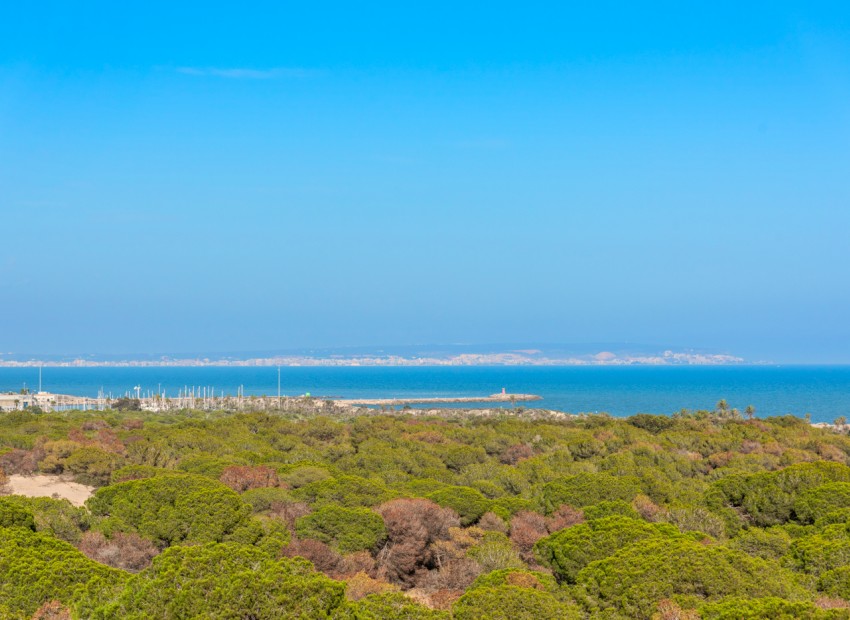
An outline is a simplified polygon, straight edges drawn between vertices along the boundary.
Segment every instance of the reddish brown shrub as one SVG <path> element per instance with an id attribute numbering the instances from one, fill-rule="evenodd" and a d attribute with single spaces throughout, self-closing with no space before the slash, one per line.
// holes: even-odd
<path id="1" fill-rule="evenodd" d="M 784 449 L 780 443 L 775 441 L 771 441 L 762 445 L 763 452 L 776 456 L 780 456 L 784 453 Z"/>
<path id="2" fill-rule="evenodd" d="M 818 443 L 816 447 L 816 451 L 823 459 L 841 463 L 845 463 L 847 460 L 846 454 L 839 448 L 831 444 Z"/>
<path id="3" fill-rule="evenodd" d="M 38 469 L 38 462 L 43 459 L 45 454 L 43 448 L 35 448 L 31 450 L 14 449 L 4 454 L 0 455 L 0 467 L 8 474 L 23 474 L 23 475 L 35 473 Z"/>
<path id="4" fill-rule="evenodd" d="M 275 487 L 279 486 L 279 481 L 277 473 L 274 469 L 266 466 L 229 466 L 223 470 L 220 481 L 236 491 L 241 493 L 247 490 L 260 488 Z"/>
<path id="5" fill-rule="evenodd" d="M 743 440 L 741 447 L 740 452 L 744 454 L 756 453 L 760 452 L 762 448 L 762 444 L 760 442 L 752 440 Z"/>
<path id="6" fill-rule="evenodd" d="M 316 540 L 308 539 L 302 540 L 294 540 L 287 546 L 282 549 L 281 554 L 287 557 L 301 557 L 311 561 L 316 569 L 330 576 L 334 576 L 338 575 L 338 570 L 342 563 L 342 556 L 326 544 Z"/>
<path id="7" fill-rule="evenodd" d="M 45 603 L 35 612 L 31 619 L 32 620 L 71 620 L 71 610 L 58 601 L 53 600 Z"/>
<path id="8" fill-rule="evenodd" d="M 126 451 L 125 446 L 114 430 L 108 428 L 99 430 L 97 436 L 97 441 L 104 450 L 117 454 L 122 454 Z"/>
<path id="9" fill-rule="evenodd" d="M 546 519 L 541 515 L 535 512 L 523 511 L 515 514 L 511 521 L 511 525 L 510 538 L 523 558 L 527 561 L 533 559 L 532 551 L 535 543 L 541 538 L 549 534 Z"/>
<path id="10" fill-rule="evenodd" d="M 710 454 L 708 460 L 709 464 L 714 468 L 718 468 L 726 466 L 734 457 L 735 453 L 728 451 Z"/>
<path id="11" fill-rule="evenodd" d="M 616 437 L 611 431 L 607 430 L 601 430 L 594 434 L 595 439 L 604 443 L 612 440 Z"/>
<path id="12" fill-rule="evenodd" d="M 479 520 L 477 526 L 480 529 L 486 531 L 492 531 L 504 533 L 508 532 L 508 526 L 503 519 L 494 513 L 490 512 L 486 512 Z"/>
<path id="13" fill-rule="evenodd" d="M 122 422 L 122 427 L 126 430 L 138 430 L 142 429 L 144 425 L 144 421 L 140 419 L 127 419 Z"/>
<path id="14" fill-rule="evenodd" d="M 547 521 L 547 528 L 550 533 L 558 531 L 584 522 L 585 518 L 582 510 L 573 507 L 566 504 L 563 504 L 553 513 Z"/>
<path id="15" fill-rule="evenodd" d="M 656 504 L 646 495 L 637 495 L 633 501 L 632 505 L 642 518 L 648 521 L 657 521 L 664 510 Z"/>
<path id="16" fill-rule="evenodd" d="M 81 552 L 93 560 L 117 568 L 133 572 L 137 572 L 149 566 L 153 557 L 159 553 L 158 548 L 149 540 L 141 537 L 135 533 L 115 533 L 109 540 L 100 532 L 89 531 L 83 534 L 78 546 Z"/>
<path id="17" fill-rule="evenodd" d="M 82 426 L 82 430 L 87 431 L 102 430 L 110 427 L 109 423 L 104 420 L 100 419 L 90 419 L 83 422 Z"/>
<path id="18" fill-rule="evenodd" d="M 82 429 L 78 428 L 74 428 L 68 431 L 68 437 L 69 440 L 80 444 L 87 445 L 92 443 L 85 434 Z"/>
<path id="19" fill-rule="evenodd" d="M 434 567 L 434 555 L 430 545 L 437 541 L 450 539 L 449 528 L 459 526 L 459 518 L 455 512 L 424 499 L 396 499 L 379 506 L 378 511 L 384 519 L 388 534 L 388 541 L 378 554 L 379 575 L 393 582 L 410 585 L 415 581 L 415 573 L 419 570 Z"/>
<path id="20" fill-rule="evenodd" d="M 270 509 L 270 516 L 283 520 L 290 531 L 294 531 L 295 527 L 295 521 L 299 518 L 309 514 L 313 511 L 308 504 L 303 502 L 272 502 Z"/>
<path id="21" fill-rule="evenodd" d="M 499 459 L 503 464 L 514 465 L 520 461 L 529 458 L 533 455 L 533 451 L 531 447 L 525 444 L 515 444 L 507 448 L 500 454 Z"/>

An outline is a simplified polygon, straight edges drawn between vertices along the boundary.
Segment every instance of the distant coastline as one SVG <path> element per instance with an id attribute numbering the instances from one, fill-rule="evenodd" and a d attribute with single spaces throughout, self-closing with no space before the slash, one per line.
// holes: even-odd
<path id="1" fill-rule="evenodd" d="M 727 354 L 717 354 L 666 350 L 657 354 L 626 354 L 607 351 L 583 355 L 561 356 L 544 354 L 539 351 L 511 351 L 500 353 L 464 353 L 455 355 L 437 356 L 363 355 L 348 356 L 338 355 L 321 356 L 287 355 L 239 359 L 231 358 L 187 357 L 174 358 L 166 356 L 156 359 L 101 360 L 89 358 L 55 359 L 0 360 L 0 367 L 22 368 L 43 366 L 48 367 L 265 367 L 270 366 L 349 367 L 472 366 L 620 366 L 639 365 L 643 366 L 690 365 L 738 365 L 751 363 L 740 357 Z"/>

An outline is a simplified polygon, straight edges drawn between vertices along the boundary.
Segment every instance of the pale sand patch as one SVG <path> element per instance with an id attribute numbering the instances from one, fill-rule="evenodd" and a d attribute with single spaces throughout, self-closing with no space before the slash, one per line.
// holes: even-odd
<path id="1" fill-rule="evenodd" d="M 8 476 L 7 493 L 32 497 L 57 497 L 66 499 L 76 506 L 81 506 L 92 494 L 95 488 L 71 481 L 61 476 L 51 475 L 35 475 L 31 476 L 15 475 Z"/>

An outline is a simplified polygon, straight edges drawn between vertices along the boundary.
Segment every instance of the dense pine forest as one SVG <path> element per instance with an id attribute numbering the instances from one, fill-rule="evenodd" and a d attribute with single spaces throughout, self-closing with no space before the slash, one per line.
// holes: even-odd
<path id="1" fill-rule="evenodd" d="M 164 414 L 128 411 L 0 414 L 0 484 L 12 475 L 45 474 L 62 476 L 96 488 L 83 508 L 57 498 L 0 497 L 0 618 L 215 619 L 339 618 L 364 619 L 637 619 L 850 618 L 850 440 L 842 426 L 819 429 L 796 417 L 744 419 L 722 405 L 717 410 L 619 419 L 601 415 L 556 418 L 518 411 L 490 417 L 376 412 L 366 415 L 323 414 L 316 410 L 247 413 L 186 411 Z"/>

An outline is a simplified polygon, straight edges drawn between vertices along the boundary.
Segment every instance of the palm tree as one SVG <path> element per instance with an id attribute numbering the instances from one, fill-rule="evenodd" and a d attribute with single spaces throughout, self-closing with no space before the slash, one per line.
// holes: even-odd
<path id="1" fill-rule="evenodd" d="M 721 399 L 717 404 L 715 408 L 714 415 L 720 419 L 724 419 L 728 417 L 729 411 L 729 407 L 727 402 L 725 399 Z"/>
<path id="2" fill-rule="evenodd" d="M 755 407 L 752 405 L 748 405 L 746 408 L 744 413 L 748 420 L 752 420 L 755 416 Z"/>

